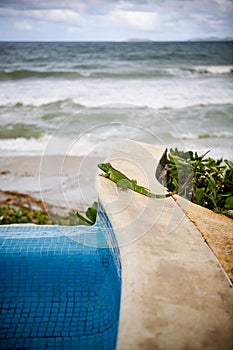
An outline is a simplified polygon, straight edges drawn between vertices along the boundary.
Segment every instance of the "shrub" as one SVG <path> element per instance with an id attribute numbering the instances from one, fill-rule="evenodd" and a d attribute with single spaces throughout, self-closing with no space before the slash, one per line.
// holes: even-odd
<path id="1" fill-rule="evenodd" d="M 221 158 L 216 160 L 210 157 L 206 159 L 207 152 L 203 155 L 198 155 L 197 152 L 187 151 L 189 152 L 180 151 L 177 149 L 171 149 L 167 161 L 167 187 L 170 192 L 177 193 L 185 198 L 189 199 L 193 202 L 197 204 L 217 212 L 227 213 L 228 211 L 233 209 L 233 162 Z"/>

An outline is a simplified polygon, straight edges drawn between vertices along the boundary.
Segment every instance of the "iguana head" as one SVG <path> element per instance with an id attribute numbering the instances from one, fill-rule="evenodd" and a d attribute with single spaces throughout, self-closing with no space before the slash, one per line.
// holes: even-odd
<path id="1" fill-rule="evenodd" d="M 102 171 L 106 172 L 110 169 L 111 165 L 110 163 L 102 163 L 98 164 L 98 166 Z"/>

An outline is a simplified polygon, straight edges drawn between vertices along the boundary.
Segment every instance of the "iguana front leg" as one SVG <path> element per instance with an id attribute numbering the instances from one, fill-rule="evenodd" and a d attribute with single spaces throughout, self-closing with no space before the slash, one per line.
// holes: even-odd
<path id="1" fill-rule="evenodd" d="M 110 178 L 110 172 L 104 172 L 106 173 L 98 174 L 101 176 L 106 178 Z"/>

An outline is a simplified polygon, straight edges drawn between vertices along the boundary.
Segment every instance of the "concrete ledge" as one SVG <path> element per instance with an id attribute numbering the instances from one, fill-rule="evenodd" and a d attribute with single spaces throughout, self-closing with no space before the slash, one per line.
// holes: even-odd
<path id="1" fill-rule="evenodd" d="M 232 330 L 233 318 L 233 292 L 218 262 L 204 241 L 199 232 L 172 198 L 162 199 L 148 198 L 129 190 L 125 191 L 117 188 L 115 184 L 104 178 L 97 175 L 97 189 L 100 200 L 113 226 L 120 248 L 122 264 L 122 292 L 119 331 L 117 350 L 138 349 L 165 349 L 210 349 L 229 350 L 233 348 L 233 334 Z M 165 193 L 166 189 L 157 182 L 154 176 L 158 163 L 165 151 L 163 148 L 130 141 L 125 143 L 114 153 L 109 161 L 117 168 L 155 193 Z"/>

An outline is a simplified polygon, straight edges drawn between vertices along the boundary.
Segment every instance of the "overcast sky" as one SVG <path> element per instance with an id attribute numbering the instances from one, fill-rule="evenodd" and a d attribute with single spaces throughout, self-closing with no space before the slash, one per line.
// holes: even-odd
<path id="1" fill-rule="evenodd" d="M 7 41 L 86 41 L 119 41 L 134 38 L 145 38 L 157 41 L 187 40 L 192 38 L 225 37 L 233 37 L 233 0 L 122 0 L 71 0 L 67 1 L 57 0 L 0 0 L 0 41 Z"/>

